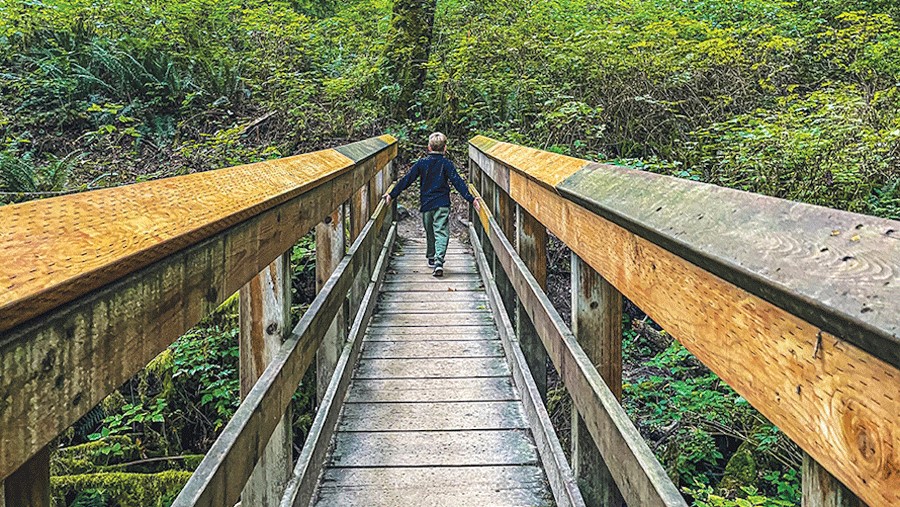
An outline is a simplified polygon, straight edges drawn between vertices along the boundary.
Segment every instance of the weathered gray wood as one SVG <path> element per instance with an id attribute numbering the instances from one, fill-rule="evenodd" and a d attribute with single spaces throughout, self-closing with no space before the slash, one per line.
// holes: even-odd
<path id="1" fill-rule="evenodd" d="M 515 215 L 517 223 L 515 240 L 516 250 L 526 266 L 531 272 L 541 289 L 546 289 L 547 279 L 547 229 L 523 208 L 516 204 Z M 547 367 L 548 355 L 531 321 L 520 303 L 516 299 L 515 308 L 515 318 L 514 322 L 517 338 L 521 346 L 529 367 L 531 374 L 545 404 L 547 399 Z M 497 269 L 503 271 L 502 267 L 498 265 Z M 507 236 L 510 242 L 514 241 Z M 507 304 L 506 298 L 503 304 Z"/>
<path id="2" fill-rule="evenodd" d="M 528 465 L 539 464 L 536 449 L 526 430 L 515 430 L 399 432 L 365 433 L 353 432 L 336 434 L 332 467 L 457 466 L 518 465 Z"/>
<path id="3" fill-rule="evenodd" d="M 433 278 L 433 280 L 425 282 L 396 282 L 386 281 L 383 287 L 383 291 L 388 292 L 402 292 L 406 293 L 419 292 L 432 292 L 436 291 L 451 292 L 472 292 L 481 290 L 481 282 L 471 281 L 466 282 L 444 281 L 439 278 Z"/>
<path id="4" fill-rule="evenodd" d="M 334 316 L 342 305 L 356 274 L 367 261 L 357 251 L 368 251 L 378 236 L 373 231 L 380 230 L 381 221 L 373 218 L 365 227 L 337 268 L 258 381 L 222 432 L 173 504 L 177 507 L 216 505 L 230 507 L 235 503 L 246 480 L 276 425 L 278 419 L 288 405 L 307 368 L 312 362 L 319 344 Z M 386 206 L 379 206 L 375 218 L 386 215 Z"/>
<path id="5" fill-rule="evenodd" d="M 671 251 L 687 260 L 823 329 L 855 344 L 880 358 L 900 368 L 900 314 L 897 310 L 900 293 L 900 222 L 783 200 L 697 182 L 599 164 L 590 164 L 556 187 L 561 194 L 603 217 Z"/>
<path id="6" fill-rule="evenodd" d="M 0 505 L 4 504 L 10 507 L 51 507 L 50 486 L 50 447 L 45 447 L 31 458 L 17 470 L 0 483 Z"/>
<path id="7" fill-rule="evenodd" d="M 417 292 L 413 293 L 397 292 L 382 292 L 379 297 L 379 301 L 384 303 L 397 302 L 436 302 L 440 303 L 447 302 L 466 302 L 473 301 L 486 302 L 487 298 L 483 292 L 474 292 L 437 291 L 433 292 Z"/>
<path id="8" fill-rule="evenodd" d="M 343 349 L 325 394 L 322 399 L 298 460 L 280 503 L 281 507 L 306 507 L 314 494 L 317 481 L 325 464 L 327 451 L 336 427 L 343 399 L 346 395 L 351 380 L 353 368 L 361 350 L 364 332 L 374 310 L 379 285 L 382 281 L 388 261 L 388 256 L 396 234 L 396 225 L 387 232 L 387 237 L 377 262 L 370 282 L 362 299 L 360 307 L 350 327 L 348 340 Z"/>
<path id="9" fill-rule="evenodd" d="M 480 281 L 480 279 L 474 271 L 461 271 L 450 266 L 445 269 L 444 275 L 440 280 L 441 283 L 452 282 L 471 282 Z M 430 283 L 436 280 L 431 271 L 426 272 L 423 268 L 422 272 L 417 273 L 411 272 L 405 272 L 401 271 L 391 276 L 391 282 L 425 282 Z"/>
<path id="10" fill-rule="evenodd" d="M 475 378 L 462 378 L 395 379 L 356 379 L 353 383 L 353 388 L 347 396 L 346 403 L 373 402 L 434 402 L 457 401 L 510 401 L 519 399 L 509 377 L 485 377 Z"/>
<path id="11" fill-rule="evenodd" d="M 529 423 L 550 484 L 558 505 L 564 507 L 580 507 L 585 504 L 573 473 L 568 464 L 537 386 L 530 374 L 527 362 L 522 349 L 516 339 L 515 331 L 507 313 L 502 307 L 503 301 L 498 289 L 491 281 L 487 260 L 483 253 L 476 229 L 471 224 L 469 230 L 476 256 L 485 283 L 492 309 L 498 320 L 498 328 L 503 346 L 507 353 L 507 359 L 518 390 L 521 394 L 525 416 Z"/>
<path id="12" fill-rule="evenodd" d="M 867 507 L 864 503 L 845 486 L 812 458 L 808 454 L 803 453 L 801 476 L 802 496 L 801 507 Z"/>
<path id="13" fill-rule="evenodd" d="M 368 331 L 368 339 L 377 340 L 398 340 L 467 339 L 488 339 L 497 337 L 496 329 L 492 326 L 468 326 L 445 325 L 437 326 L 370 327 Z"/>
<path id="14" fill-rule="evenodd" d="M 686 506 L 686 503 L 629 418 L 551 303 L 545 293 L 507 239 L 495 231 L 496 223 L 488 216 L 490 227 L 488 232 L 499 261 L 511 279 L 522 304 L 532 321 L 572 399 L 575 407 L 582 415 L 589 431 L 601 453 L 628 505 L 655 506 Z"/>
<path id="15" fill-rule="evenodd" d="M 291 322 L 291 275 L 290 250 L 280 256 L 240 290 L 239 296 L 240 308 L 240 359 L 239 363 L 240 377 L 240 397 L 244 399 L 272 359 L 276 355 L 289 331 Z M 292 438 L 290 408 L 288 407 L 272 434 L 267 445 L 241 494 L 242 505 L 271 505 L 281 498 L 284 487 L 288 479 L 292 462 Z"/>
<path id="16" fill-rule="evenodd" d="M 493 358 L 432 358 L 427 360 L 419 359 L 362 359 L 359 364 L 354 378 L 366 379 L 377 378 L 437 378 L 462 377 L 505 376 L 510 374 L 508 368 L 503 358 L 491 357 Z"/>
<path id="17" fill-rule="evenodd" d="M 479 358 L 502 357 L 503 353 L 499 340 L 473 340 L 471 341 L 425 341 L 367 342 L 362 353 L 362 358 L 369 359 L 386 359 L 407 358 L 426 359 L 475 357 Z"/>
<path id="18" fill-rule="evenodd" d="M 571 256 L 571 294 L 572 332 L 616 398 L 621 400 L 622 390 L 622 314 L 623 302 L 621 294 L 573 252 Z M 571 431 L 572 455 L 572 467 L 579 481 L 586 504 L 590 507 L 618 507 L 624 505 L 624 501 L 602 457 L 577 410 L 573 410 Z"/>
<path id="19" fill-rule="evenodd" d="M 401 314 L 392 313 L 394 314 L 380 314 L 375 317 L 372 322 L 371 327 L 406 327 L 411 326 L 418 327 L 439 324 L 450 324 L 447 314 L 440 313 L 432 314 L 421 313 Z M 453 313 L 452 325 L 457 326 L 489 326 L 493 324 L 493 319 L 489 312 L 477 311 L 476 312 L 460 313 L 461 312 Z"/>
<path id="20" fill-rule="evenodd" d="M 346 404 L 338 431 L 411 431 L 456 430 L 527 429 L 523 416 L 520 402 L 512 401 L 467 402 L 413 403 L 362 403 Z"/>
<path id="21" fill-rule="evenodd" d="M 494 466 L 487 467 L 363 468 L 337 468 L 327 470 L 323 479 L 322 491 L 315 507 L 405 507 L 413 505 L 427 505 L 431 507 L 550 507 L 553 503 L 540 467 L 534 466 Z"/>
<path id="22" fill-rule="evenodd" d="M 335 210 L 316 226 L 316 290 L 320 291 L 345 254 L 344 205 L 339 205 Z M 338 311 L 323 339 L 316 356 L 316 382 L 317 400 L 321 401 L 326 391 L 347 337 L 346 318 L 343 306 Z M 366 270 L 361 272 L 364 277 Z"/>
<path id="23" fill-rule="evenodd" d="M 421 313 L 462 313 L 490 311 L 485 301 L 473 300 L 468 301 L 455 301 L 437 302 L 419 301 L 383 302 L 379 304 L 378 309 L 379 313 L 383 315 L 388 315 L 398 313 L 402 314 Z"/>

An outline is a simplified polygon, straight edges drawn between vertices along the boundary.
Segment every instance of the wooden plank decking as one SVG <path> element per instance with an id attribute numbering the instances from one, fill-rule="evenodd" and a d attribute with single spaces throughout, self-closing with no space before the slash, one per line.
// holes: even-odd
<path id="1" fill-rule="evenodd" d="M 472 254 L 462 246 L 451 246 L 447 256 L 444 279 L 433 278 L 425 260 L 423 243 L 409 243 L 394 255 L 348 392 L 317 497 L 312 502 L 317 506 L 549 506 L 555 504 L 518 396 Z"/>

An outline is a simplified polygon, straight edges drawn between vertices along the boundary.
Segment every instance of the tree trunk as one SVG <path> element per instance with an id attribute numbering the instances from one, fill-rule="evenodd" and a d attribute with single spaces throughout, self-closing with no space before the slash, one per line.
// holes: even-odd
<path id="1" fill-rule="evenodd" d="M 391 33 L 385 53 L 392 79 L 399 85 L 399 94 L 394 109 L 394 116 L 400 118 L 415 118 L 415 94 L 424 87 L 426 75 L 426 64 L 429 57 L 433 33 L 436 0 L 396 0 L 393 9 L 391 24 Z"/>

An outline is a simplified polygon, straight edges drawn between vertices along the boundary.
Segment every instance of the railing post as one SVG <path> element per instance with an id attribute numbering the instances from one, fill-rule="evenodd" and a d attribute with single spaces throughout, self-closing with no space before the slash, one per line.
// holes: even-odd
<path id="1" fill-rule="evenodd" d="M 802 469 L 801 473 L 802 495 L 801 507 L 867 507 L 863 502 L 808 454 L 803 453 Z"/>
<path id="2" fill-rule="evenodd" d="M 316 292 L 320 291 L 345 255 L 344 214 L 344 205 L 340 204 L 323 222 L 316 225 Z M 343 306 L 338 311 L 323 339 L 317 351 L 316 360 L 316 371 L 317 401 L 321 401 L 327 389 L 347 336 L 347 324 Z"/>
<path id="3" fill-rule="evenodd" d="M 571 329 L 577 340 L 616 398 L 622 400 L 622 295 L 577 255 L 571 252 Z M 571 433 L 572 453 L 572 467 L 588 507 L 603 506 L 619 507 L 625 503 L 580 414 L 573 408 Z"/>
<path id="4" fill-rule="evenodd" d="M 350 201 L 349 224 L 350 233 L 349 244 L 352 244 L 359 235 L 370 217 L 369 200 L 368 194 L 369 190 L 368 184 L 363 184 L 353 195 Z M 366 278 L 358 275 L 350 291 L 350 314 L 352 315 L 358 307 L 365 289 Z"/>
<path id="5" fill-rule="evenodd" d="M 515 204 L 507 192 L 494 182 L 493 188 L 494 192 L 494 215 L 500 227 L 501 231 L 511 243 L 515 243 L 517 214 Z M 495 278 L 501 298 L 511 321 L 515 326 L 516 312 L 516 294 L 511 282 L 495 256 Z"/>
<path id="6" fill-rule="evenodd" d="M 546 290 L 547 284 L 547 231 L 544 225 L 520 206 L 516 204 L 516 234 L 515 243 L 517 252 L 542 289 Z M 521 304 L 516 304 L 516 333 L 525 358 L 538 389 L 545 404 L 547 400 L 547 353 L 532 322 Z"/>
<path id="7" fill-rule="evenodd" d="M 290 330 L 291 282 L 290 249 L 269 265 L 240 290 L 240 394 L 242 399 L 246 397 L 268 364 L 276 354 Z M 292 463 L 292 445 L 290 407 L 288 408 L 272 435 L 252 474 L 244 487 L 241 497 L 243 505 L 274 505 L 279 501 L 289 477 Z"/>
<path id="8" fill-rule="evenodd" d="M 51 503 L 50 492 L 50 449 L 47 445 L 4 480 L 0 485 L 0 507 L 6 505 L 10 507 L 50 507 Z"/>

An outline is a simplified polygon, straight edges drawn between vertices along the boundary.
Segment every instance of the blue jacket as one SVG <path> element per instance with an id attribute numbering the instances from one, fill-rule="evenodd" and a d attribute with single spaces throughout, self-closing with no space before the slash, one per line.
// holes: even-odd
<path id="1" fill-rule="evenodd" d="M 390 193 L 392 199 L 396 199 L 412 182 L 421 177 L 420 188 L 420 212 L 426 212 L 442 207 L 450 207 L 449 193 L 450 189 L 448 182 L 453 184 L 454 188 L 471 204 L 475 199 L 469 192 L 465 182 L 458 174 L 452 162 L 439 153 L 429 153 L 428 156 L 416 162 L 409 171 L 398 183 Z"/>

